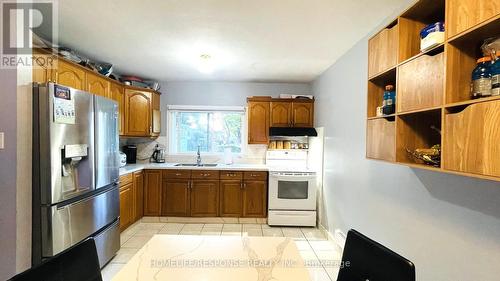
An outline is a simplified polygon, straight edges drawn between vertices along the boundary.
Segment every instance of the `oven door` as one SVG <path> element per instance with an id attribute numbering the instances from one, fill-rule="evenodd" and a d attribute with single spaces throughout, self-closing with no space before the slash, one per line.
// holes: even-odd
<path id="1" fill-rule="evenodd" d="M 315 175 L 310 173 L 270 173 L 269 194 L 269 210 L 316 210 L 316 196 Z"/>

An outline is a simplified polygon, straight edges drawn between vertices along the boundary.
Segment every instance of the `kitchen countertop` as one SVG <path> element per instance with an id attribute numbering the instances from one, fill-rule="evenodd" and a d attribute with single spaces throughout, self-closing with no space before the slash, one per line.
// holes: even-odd
<path id="1" fill-rule="evenodd" d="M 122 281 L 133 280 L 158 280 L 213 281 L 236 280 L 243 281 L 272 280 L 305 281 L 310 279 L 306 265 L 299 252 L 295 243 L 292 239 L 284 237 L 244 237 L 194 236 L 187 235 L 179 236 L 157 234 L 142 248 L 132 258 L 118 273 L 112 280 Z"/>
<path id="2" fill-rule="evenodd" d="M 165 169 L 188 170 L 218 170 L 241 171 L 267 171 L 269 170 L 267 166 L 263 164 L 230 164 L 232 165 L 219 164 L 216 166 L 174 166 L 179 163 L 145 163 L 143 164 L 129 164 L 119 169 L 119 174 L 120 176 L 134 172 L 146 169 Z"/>

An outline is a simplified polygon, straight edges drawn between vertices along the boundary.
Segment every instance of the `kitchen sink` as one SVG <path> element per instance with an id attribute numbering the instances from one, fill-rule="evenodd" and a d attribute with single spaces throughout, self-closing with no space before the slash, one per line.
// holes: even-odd
<path id="1" fill-rule="evenodd" d="M 194 163 L 183 164 L 185 163 L 180 163 L 173 166 L 188 167 L 215 167 L 219 164 L 203 164 L 199 165 Z"/>

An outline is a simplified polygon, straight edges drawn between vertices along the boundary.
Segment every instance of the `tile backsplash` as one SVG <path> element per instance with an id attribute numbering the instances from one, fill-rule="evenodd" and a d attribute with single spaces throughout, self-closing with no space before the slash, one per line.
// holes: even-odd
<path id="1" fill-rule="evenodd" d="M 120 148 L 128 144 L 135 144 L 137 147 L 137 162 L 148 162 L 157 144 L 162 148 L 167 150 L 167 137 L 161 136 L 154 140 L 146 138 L 120 138 Z M 238 155 L 233 155 L 233 163 L 258 164 L 264 164 L 267 149 L 267 145 L 247 145 L 245 153 Z M 192 163 L 196 162 L 196 154 L 194 153 L 191 155 L 166 155 L 166 162 L 185 163 Z M 205 163 L 224 163 L 223 155 L 202 155 L 202 161 Z"/>

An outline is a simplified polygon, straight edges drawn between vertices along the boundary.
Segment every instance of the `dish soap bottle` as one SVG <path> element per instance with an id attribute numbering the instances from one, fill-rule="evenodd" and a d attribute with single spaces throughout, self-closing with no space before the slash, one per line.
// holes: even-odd
<path id="1" fill-rule="evenodd" d="M 487 56 L 481 58 L 477 60 L 477 64 L 476 68 L 472 71 L 472 82 L 471 97 L 474 99 L 483 97 L 487 97 L 491 96 L 492 92 L 492 85 L 491 62 L 491 57 Z"/>
<path id="2" fill-rule="evenodd" d="M 383 105 L 383 114 L 386 115 L 394 114 L 395 112 L 395 95 L 394 86 L 392 85 L 386 85 L 385 88 L 383 99 L 384 100 Z"/>

